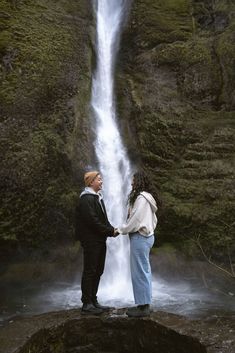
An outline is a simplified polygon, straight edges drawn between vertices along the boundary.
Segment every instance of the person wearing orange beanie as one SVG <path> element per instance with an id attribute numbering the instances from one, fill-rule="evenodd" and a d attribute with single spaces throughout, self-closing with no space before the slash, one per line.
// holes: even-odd
<path id="1" fill-rule="evenodd" d="M 81 193 L 76 213 L 76 238 L 80 240 L 83 251 L 83 270 L 81 284 L 82 295 L 81 299 L 83 304 L 81 312 L 83 314 L 89 314 L 98 315 L 109 309 L 98 302 L 97 295 L 100 279 L 104 269 L 106 253 L 106 240 L 108 236 L 117 236 L 118 233 L 110 223 L 108 219 L 105 206 L 101 192 L 103 182 L 99 171 L 94 170 L 84 174 L 85 190 Z"/>
<path id="2" fill-rule="evenodd" d="M 84 182 L 86 187 L 89 187 L 100 173 L 97 171 L 89 171 L 91 172 L 86 172 L 84 175 Z"/>

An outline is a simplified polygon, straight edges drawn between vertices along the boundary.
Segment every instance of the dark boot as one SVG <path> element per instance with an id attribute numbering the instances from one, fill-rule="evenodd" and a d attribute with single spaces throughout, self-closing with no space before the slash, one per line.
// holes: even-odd
<path id="1" fill-rule="evenodd" d="M 93 304 L 89 304 L 89 303 L 87 304 L 83 304 L 81 311 L 81 314 L 84 315 L 99 315 L 103 313 L 104 311 L 100 308 L 95 307 Z"/>
<path id="2" fill-rule="evenodd" d="M 132 307 L 127 310 L 126 314 L 130 317 L 146 317 L 150 316 L 150 305 L 148 304 L 144 304 L 146 305 L 139 305 L 136 307 Z"/>
<path id="3" fill-rule="evenodd" d="M 106 306 L 101 305 L 97 300 L 93 302 L 94 307 L 100 309 L 104 311 L 108 311 L 112 309 L 110 308 L 112 307 Z"/>

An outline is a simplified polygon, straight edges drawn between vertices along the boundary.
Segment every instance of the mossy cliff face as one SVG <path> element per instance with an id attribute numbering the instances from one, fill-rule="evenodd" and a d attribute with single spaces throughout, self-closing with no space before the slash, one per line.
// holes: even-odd
<path id="1" fill-rule="evenodd" d="M 77 180 L 79 180 L 77 173 L 89 160 L 89 137 L 88 108 L 90 93 L 91 71 L 91 51 L 90 38 L 92 19 L 91 5 L 88 1 L 40 0 L 2 0 L 0 6 L 0 75 L 1 79 L 0 100 L 1 114 L 0 127 L 1 141 L 0 145 L 1 163 L 0 175 L 1 197 L 0 216 L 1 220 L 0 231 L 1 249 L 5 243 L 14 246 L 21 244 L 34 245 L 52 243 L 71 238 L 73 233 L 73 215 L 74 205 L 78 190 Z"/>
<path id="2" fill-rule="evenodd" d="M 235 154 L 234 150 L 235 120 L 235 3 L 224 0 L 215 1 L 161 0 L 139 0 L 133 2 L 128 26 L 124 32 L 118 74 L 118 110 L 125 136 L 131 134 L 133 138 L 126 139 L 132 156 L 146 167 L 160 190 L 163 202 L 162 212 L 159 214 L 160 222 L 157 234 L 160 241 L 170 241 L 183 243 L 200 238 L 201 244 L 214 252 L 227 254 L 234 238 L 235 184 L 234 174 Z"/>
<path id="3" fill-rule="evenodd" d="M 146 167 L 161 191 L 163 206 L 159 216 L 158 240 L 169 241 L 184 243 L 199 236 L 203 244 L 226 253 L 231 244 L 234 230 L 235 189 L 234 171 L 235 47 L 235 6 L 232 1 L 220 0 L 191 1 L 187 0 L 134 0 L 132 4 L 129 19 L 122 39 L 120 56 L 117 65 L 117 107 L 124 136 L 132 158 Z M 0 177 L 1 195 L 0 218 L 0 249 L 21 244 L 51 248 L 53 244 L 73 237 L 73 215 L 80 177 L 92 154 L 88 113 L 92 67 L 92 41 L 94 33 L 91 2 L 87 0 L 10 0 L 2 0 L 0 6 L 0 74 L 1 78 L 0 101 L 0 148 L 1 162 Z"/>

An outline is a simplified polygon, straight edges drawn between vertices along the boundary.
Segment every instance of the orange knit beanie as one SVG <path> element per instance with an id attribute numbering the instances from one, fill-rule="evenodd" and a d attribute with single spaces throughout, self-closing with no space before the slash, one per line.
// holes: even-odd
<path id="1" fill-rule="evenodd" d="M 89 171 L 91 172 L 87 172 L 84 174 L 84 178 L 85 186 L 89 186 L 95 179 L 100 173 L 97 171 Z"/>

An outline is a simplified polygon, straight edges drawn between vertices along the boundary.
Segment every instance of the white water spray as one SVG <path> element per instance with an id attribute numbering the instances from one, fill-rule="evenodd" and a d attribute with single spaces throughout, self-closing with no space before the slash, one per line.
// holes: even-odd
<path id="1" fill-rule="evenodd" d="M 103 179 L 103 192 L 108 215 L 110 221 L 115 227 L 123 223 L 126 217 L 126 206 L 127 196 L 130 189 L 131 176 L 132 174 L 130 164 L 117 126 L 116 117 L 113 80 L 115 59 L 118 49 L 122 20 L 128 0 L 97 0 L 96 5 L 97 27 L 97 67 L 92 82 L 92 96 L 91 103 L 95 117 L 96 131 L 95 149 L 100 169 Z M 108 244 L 108 251 L 105 272 L 102 279 L 100 293 L 103 299 L 121 301 L 132 298 L 132 293 L 129 269 L 129 241 L 127 236 L 120 236 L 114 239 L 109 237 Z"/>

